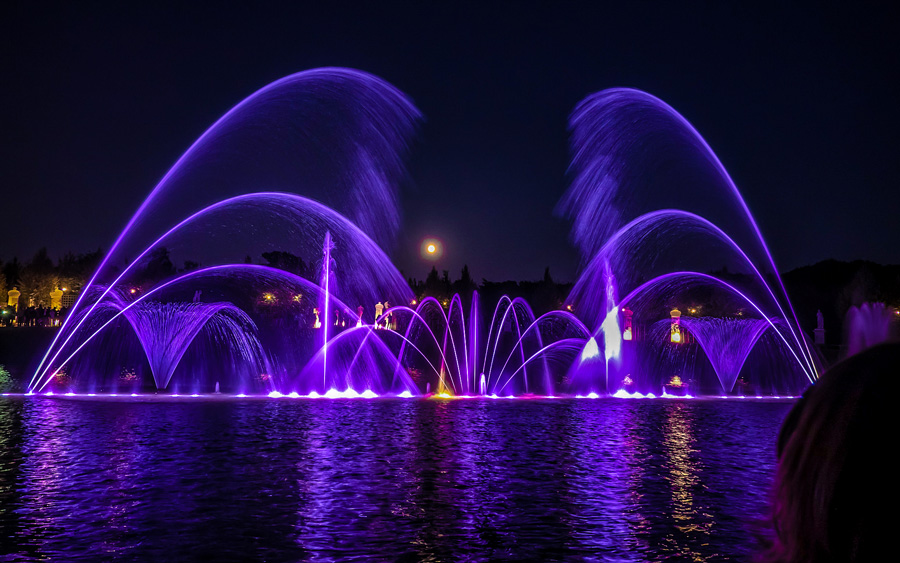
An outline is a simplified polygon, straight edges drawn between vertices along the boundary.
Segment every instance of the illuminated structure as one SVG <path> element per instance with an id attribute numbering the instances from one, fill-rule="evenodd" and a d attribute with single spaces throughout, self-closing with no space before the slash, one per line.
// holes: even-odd
<path id="1" fill-rule="evenodd" d="M 811 382 L 818 371 L 786 311 L 791 311 L 782 287 L 770 285 L 748 253 L 711 222 L 686 210 L 641 208 L 636 217 L 628 205 L 657 180 L 631 177 L 659 168 L 653 159 L 666 158 L 678 167 L 682 161 L 705 187 L 734 197 L 741 211 L 747 209 L 723 168 L 699 135 L 673 110 L 648 94 L 621 88 L 589 97 L 572 116 L 574 185 L 561 207 L 573 217 L 575 242 L 581 247 L 587 267 L 564 302 L 568 310 L 536 315 L 525 300 L 503 296 L 483 312 L 477 296 L 427 298 L 416 304 L 408 284 L 382 249 L 394 242 L 401 226 L 397 190 L 404 172 L 403 153 L 420 114 L 402 93 L 374 76 L 347 69 L 316 69 L 287 77 L 261 89 L 226 113 L 189 148 L 146 199 L 83 289 L 34 374 L 28 390 L 40 392 L 65 368 L 77 385 L 117 348 L 107 342 L 137 337 L 149 343 L 144 354 L 158 368 L 157 389 L 190 377 L 198 389 L 211 390 L 226 371 L 258 369 L 236 338 L 247 331 L 225 328 L 193 346 L 194 337 L 218 325 L 199 322 L 215 309 L 186 304 L 208 299 L 233 305 L 254 323 L 266 365 L 242 380 L 222 381 L 222 390 L 273 395 L 420 394 L 430 388 L 451 395 L 495 394 L 616 393 L 609 382 L 622 382 L 628 374 L 637 392 L 658 394 L 666 382 L 647 379 L 676 373 L 695 381 L 683 368 L 655 372 L 637 364 L 663 347 L 668 359 L 698 350 L 699 346 L 667 347 L 699 334 L 675 308 L 652 336 L 644 325 L 637 343 L 631 308 L 654 311 L 640 304 L 643 297 L 670 303 L 687 290 L 706 285 L 727 293 L 777 336 Z M 681 246 L 681 237 L 699 235 L 720 244 L 761 280 L 759 295 L 748 295 L 722 279 L 695 271 L 644 270 L 654 258 Z M 208 266 L 153 280 L 141 274 L 150 258 L 161 249 L 205 245 L 212 251 L 202 259 Z M 294 271 L 242 262 L 245 256 L 278 247 L 296 249 L 305 256 L 322 256 L 322 262 Z M 363 324 L 358 310 L 356 327 L 344 327 L 354 312 L 346 303 L 376 303 L 374 325 Z M 235 178 L 255 186 L 278 186 L 279 192 L 244 193 L 216 192 L 214 185 L 233 186 Z M 758 258 L 770 256 L 748 211 L 746 230 Z M 440 260 L 444 247 L 438 239 L 425 239 L 420 249 L 423 259 Z M 749 342 L 743 323 L 715 343 Z M 223 350 L 239 359 L 226 370 L 212 368 Z M 147 222 L 148 217 L 178 209 L 183 215 Z M 131 314 L 137 328 L 128 334 L 119 318 Z M 124 305 L 112 313 L 105 304 L 118 295 Z M 134 353 L 120 362 L 136 365 L 145 361 Z M 167 231 L 153 231 L 152 223 L 175 225 Z M 328 193 L 316 194 L 314 184 L 329 185 Z M 633 187 L 626 198 L 608 192 Z M 736 371 L 731 362 L 720 371 L 729 377 Z M 273 122 L 286 134 L 270 134 Z M 388 308 L 388 302 L 416 305 Z M 727 333 L 707 322 L 710 332 Z M 331 192 L 349 196 L 329 200 Z M 109 389 L 108 379 L 95 387 Z"/>
<path id="2" fill-rule="evenodd" d="M 61 303 L 62 297 L 64 293 L 58 286 L 55 290 L 50 292 L 50 297 L 51 301 L 50 308 L 58 311 L 61 307 Z"/>
<path id="3" fill-rule="evenodd" d="M 633 323 L 633 311 L 626 307 L 623 307 L 621 311 L 623 315 L 624 319 L 624 327 L 622 339 L 625 341 L 630 341 L 634 338 Z"/>
<path id="4" fill-rule="evenodd" d="M 16 310 L 21 293 L 16 287 L 12 287 L 14 288 L 8 291 L 8 306 Z"/>
<path id="5" fill-rule="evenodd" d="M 680 325 L 681 311 L 674 307 L 670 312 L 671 321 L 670 330 L 670 340 L 672 343 L 679 344 L 683 342 L 683 336 Z"/>

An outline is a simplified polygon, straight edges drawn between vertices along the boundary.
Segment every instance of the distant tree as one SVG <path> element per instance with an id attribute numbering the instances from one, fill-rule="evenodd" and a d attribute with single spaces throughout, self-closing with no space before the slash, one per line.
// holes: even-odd
<path id="1" fill-rule="evenodd" d="M 462 269 L 460 279 L 453 283 L 452 292 L 460 294 L 460 296 L 467 298 L 478 288 L 472 278 L 467 265 L 464 265 Z"/>
<path id="2" fill-rule="evenodd" d="M 871 266 L 866 263 L 862 263 L 856 271 L 851 281 L 845 286 L 841 290 L 836 303 L 836 312 L 842 319 L 852 305 L 858 307 L 867 302 L 881 302 L 885 301 L 880 286 Z"/>
<path id="3" fill-rule="evenodd" d="M 20 306 L 49 306 L 50 302 L 50 293 L 55 289 L 58 284 L 58 280 L 54 274 L 41 274 L 26 267 L 20 276 Z"/>
<path id="4" fill-rule="evenodd" d="M 550 274 L 550 270 L 549 266 L 545 268 L 545 270 L 543 278 L 543 282 L 548 285 L 552 285 L 554 283 L 552 278 Z"/>
<path id="5" fill-rule="evenodd" d="M 424 296 L 440 297 L 441 292 L 441 284 L 438 272 L 434 265 L 426 278 L 424 286 Z"/>
<path id="6" fill-rule="evenodd" d="M 189 260 L 186 260 L 181 271 L 184 272 L 188 272 L 196 270 L 200 267 L 200 264 L 201 263 Z"/>
<path id="7" fill-rule="evenodd" d="M 36 252 L 28 266 L 32 270 L 38 273 L 45 274 L 52 273 L 54 269 L 53 263 L 48 254 L 47 247 L 42 247 Z"/>
<path id="8" fill-rule="evenodd" d="M 2 365 L 0 365 L 0 391 L 4 392 L 8 392 L 12 390 L 15 386 L 15 381 L 8 370 Z"/>
<path id="9" fill-rule="evenodd" d="M 436 297 L 441 301 L 444 302 L 450 299 L 453 289 L 453 285 L 450 279 L 448 270 L 443 270 L 439 285 L 439 293 Z"/>
<path id="10" fill-rule="evenodd" d="M 98 248 L 96 251 L 77 255 L 68 251 L 58 262 L 57 269 L 60 286 L 66 288 L 71 291 L 79 291 L 88 281 L 98 266 L 103 255 L 102 250 Z"/>
<path id="11" fill-rule="evenodd" d="M 165 247 L 159 247 L 150 251 L 145 257 L 143 261 L 143 267 L 138 276 L 138 279 L 141 284 L 148 284 L 152 285 L 171 277 L 176 274 L 176 269 L 169 256 L 169 250 Z"/>
<path id="12" fill-rule="evenodd" d="M 7 283 L 10 288 L 16 286 L 19 282 L 18 278 L 22 267 L 16 256 L 10 261 L 3 265 L 2 271 Z"/>
<path id="13" fill-rule="evenodd" d="M 46 248 L 41 248 L 36 253 L 29 264 L 21 271 L 19 278 L 21 295 L 20 299 L 24 298 L 24 306 L 48 306 L 50 302 L 50 293 L 58 286 L 58 278 L 52 261 L 49 257 Z"/>
<path id="14" fill-rule="evenodd" d="M 274 251 L 262 253 L 262 258 L 266 260 L 268 266 L 286 271 L 297 275 L 304 276 L 308 275 L 308 268 L 304 261 L 299 257 L 293 254 L 283 251 Z"/>
<path id="15" fill-rule="evenodd" d="M 250 255 L 246 255 L 248 256 L 245 256 L 244 263 L 247 264 L 252 264 L 253 262 L 252 258 Z"/>
<path id="16" fill-rule="evenodd" d="M 464 289 L 475 288 L 475 284 L 470 274 L 467 264 L 463 266 L 461 273 L 460 284 Z"/>

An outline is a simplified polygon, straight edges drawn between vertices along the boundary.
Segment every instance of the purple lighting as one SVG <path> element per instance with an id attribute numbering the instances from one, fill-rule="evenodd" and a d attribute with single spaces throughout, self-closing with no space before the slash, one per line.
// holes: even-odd
<path id="1" fill-rule="evenodd" d="M 411 397 L 460 398 L 482 397 L 685 398 L 753 389 L 756 395 L 794 394 L 796 375 L 814 382 L 819 371 L 756 223 L 721 163 L 696 130 L 672 108 L 646 93 L 620 88 L 588 96 L 571 115 L 574 181 L 559 206 L 573 221 L 572 238 L 584 254 L 585 268 L 568 297 L 539 316 L 523 298 L 505 296 L 483 306 L 478 291 L 441 297 L 415 295 L 387 255 L 401 228 L 397 189 L 405 173 L 403 158 L 420 114 L 403 94 L 377 77 L 347 69 L 317 69 L 286 77 L 259 90 L 221 117 L 186 151 L 143 202 L 79 297 L 31 379 L 29 392 L 139 397 L 157 390 L 173 397 L 256 396 L 284 399 Z M 680 316 L 677 337 L 660 334 L 661 323 L 701 290 L 715 303 L 727 303 L 722 313 Z M 774 359 L 780 353 L 791 359 L 789 372 L 760 385 L 757 356 Z M 426 259 L 439 259 L 444 245 L 437 239 L 425 239 L 420 250 Z M 199 257 L 205 266 L 178 271 L 170 265 L 172 258 Z M 706 273 L 712 265 L 727 264 L 743 281 Z M 709 386 L 710 368 L 718 383 Z M 252 263 L 261 256 L 269 265 Z"/>

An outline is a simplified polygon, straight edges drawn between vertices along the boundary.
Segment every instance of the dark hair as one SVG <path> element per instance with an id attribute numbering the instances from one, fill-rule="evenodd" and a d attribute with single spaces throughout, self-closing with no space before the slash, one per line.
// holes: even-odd
<path id="1" fill-rule="evenodd" d="M 896 466 L 888 462 L 897 440 L 898 416 L 890 411 L 900 405 L 892 396 L 900 381 L 900 343 L 877 346 L 847 359 L 828 370 L 794 407 L 783 424 L 778 442 L 779 459 L 774 490 L 772 520 L 774 536 L 762 560 L 772 562 L 853 562 L 877 560 L 892 552 L 894 519 L 890 515 L 896 495 Z"/>

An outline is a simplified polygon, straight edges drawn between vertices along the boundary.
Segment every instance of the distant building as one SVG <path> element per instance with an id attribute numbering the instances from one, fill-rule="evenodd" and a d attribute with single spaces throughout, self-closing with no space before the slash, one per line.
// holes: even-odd
<path id="1" fill-rule="evenodd" d="M 73 306 L 77 298 L 77 292 L 71 291 L 66 291 L 62 296 L 60 301 L 62 308 L 69 308 Z"/>

